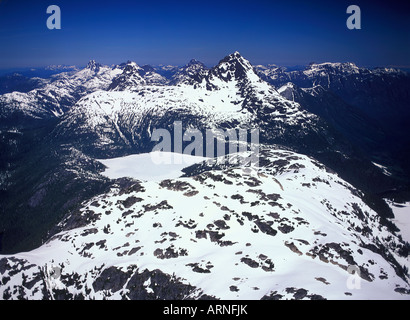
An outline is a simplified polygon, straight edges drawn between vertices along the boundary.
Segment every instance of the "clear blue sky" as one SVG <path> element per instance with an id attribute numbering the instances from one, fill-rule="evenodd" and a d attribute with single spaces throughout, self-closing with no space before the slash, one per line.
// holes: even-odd
<path id="1" fill-rule="evenodd" d="M 211 67 L 226 55 L 237 50 L 254 64 L 302 65 L 310 62 L 341 61 L 351 61 L 363 66 L 410 66 L 410 1 L 301 1 L 262 1 L 258 0 L 212 1 L 180 1 L 176 0 L 160 1 L 106 1 L 50 0 L 46 1 L 0 0 L 0 69 L 23 67 L 36 67 L 54 64 L 60 64 L 84 66 L 91 58 L 107 65 L 132 60 L 140 64 L 171 64 L 182 65 L 194 57 Z M 346 8 L 351 4 L 360 5 L 362 16 L 362 30 L 349 30 L 346 26 Z M 46 28 L 47 7 L 53 4 L 60 5 L 62 18 L 62 30 L 50 30 Z"/>

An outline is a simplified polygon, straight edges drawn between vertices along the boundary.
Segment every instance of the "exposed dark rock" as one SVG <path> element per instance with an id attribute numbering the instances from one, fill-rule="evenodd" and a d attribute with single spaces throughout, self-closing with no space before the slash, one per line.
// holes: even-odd
<path id="1" fill-rule="evenodd" d="M 286 246 L 292 251 L 299 255 L 302 255 L 303 254 L 292 241 L 292 243 L 285 242 L 285 246 Z"/>
<path id="2" fill-rule="evenodd" d="M 181 279 L 168 275 L 157 269 L 152 271 L 146 269 L 141 273 L 136 272 L 129 280 L 126 287 L 129 291 L 128 298 L 132 300 L 177 300 L 188 299 L 190 295 L 194 295 L 198 297 L 198 299 L 215 299 L 214 297 L 201 293 L 198 289 L 191 285 L 183 283 Z M 149 289 L 153 291 L 148 291 L 144 284 L 148 280 L 150 280 Z"/>
<path id="3" fill-rule="evenodd" d="M 96 245 L 100 248 L 98 249 L 102 249 L 106 247 L 105 242 L 106 244 L 106 240 L 104 239 L 102 240 L 101 240 L 97 242 L 96 241 Z"/>
<path id="4" fill-rule="evenodd" d="M 261 299 L 262 300 L 279 300 L 283 298 L 283 295 L 277 293 L 277 291 L 273 291 L 275 292 L 272 292 L 268 295 L 263 296 Z"/>
<path id="5" fill-rule="evenodd" d="M 198 239 L 202 239 L 202 238 L 206 239 L 207 237 L 207 231 L 203 230 L 198 230 L 194 233 L 196 234 L 196 238 Z"/>
<path id="6" fill-rule="evenodd" d="M 114 266 L 103 270 L 103 271 L 93 283 L 93 287 L 96 292 L 103 290 L 111 290 L 113 293 L 123 288 L 125 284 L 130 276 L 129 272 L 125 272 Z"/>
<path id="7" fill-rule="evenodd" d="M 159 248 L 156 249 L 153 254 L 158 258 L 161 259 L 169 259 L 176 258 L 180 256 L 185 256 L 188 254 L 187 253 L 186 249 L 182 249 L 176 250 L 175 249 L 172 245 L 164 250 Z"/>
<path id="8" fill-rule="evenodd" d="M 292 232 L 294 229 L 295 228 L 289 225 L 283 224 L 281 224 L 278 228 L 282 233 L 286 234 Z"/>
<path id="9" fill-rule="evenodd" d="M 131 196 L 124 200 L 118 200 L 117 204 L 119 203 L 123 205 L 127 209 L 134 205 L 135 203 L 143 201 L 143 199 L 139 197 Z"/>
<path id="10" fill-rule="evenodd" d="M 397 289 L 396 287 L 394 291 L 402 294 L 410 295 L 410 290 L 405 288 L 399 287 Z"/>
<path id="11" fill-rule="evenodd" d="M 191 266 L 192 267 L 192 271 L 194 272 L 201 273 L 209 273 L 212 271 L 208 270 L 211 268 L 207 266 L 206 269 L 200 267 L 198 263 L 189 263 L 191 264 L 187 264 L 187 266 Z"/>
<path id="12" fill-rule="evenodd" d="M 166 200 L 164 200 L 159 203 L 155 205 L 149 205 L 151 204 L 143 205 L 145 211 L 153 211 L 159 209 L 170 209 L 174 208 L 170 205 L 168 203 Z"/>
<path id="13" fill-rule="evenodd" d="M 182 226 L 189 229 L 193 229 L 196 228 L 197 224 L 194 220 L 190 219 L 188 222 L 178 221 L 178 223 L 174 226 L 177 227 Z"/>
<path id="14" fill-rule="evenodd" d="M 85 229 L 81 234 L 81 236 L 85 237 L 86 236 L 91 234 L 95 234 L 98 233 L 98 229 L 96 228 L 88 228 L 90 229 Z"/>
<path id="15" fill-rule="evenodd" d="M 262 232 L 271 236 L 275 236 L 277 233 L 277 231 L 272 228 L 268 223 L 260 220 L 257 220 L 253 222 L 257 225 L 261 232 Z"/>
<path id="16" fill-rule="evenodd" d="M 293 296 L 295 300 L 300 300 L 306 297 L 308 292 L 307 290 L 301 288 L 301 289 L 296 290 L 296 291 Z"/>
<path id="17" fill-rule="evenodd" d="M 217 220 L 213 222 L 219 229 L 225 230 L 230 228 L 226 223 L 224 220 Z"/>
<path id="18" fill-rule="evenodd" d="M 119 195 L 132 193 L 134 192 L 138 193 L 139 192 L 145 192 L 145 188 L 142 186 L 140 182 L 136 182 L 133 180 L 130 181 L 126 180 L 125 183 L 120 183 L 121 190 L 119 194 Z M 117 179 L 117 183 L 120 180 L 120 181 L 124 181 L 125 180 L 122 180 L 127 178 L 123 178 L 123 179 Z"/>
<path id="19" fill-rule="evenodd" d="M 191 189 L 191 191 L 195 189 L 192 185 L 185 181 L 175 181 L 167 179 L 160 182 L 160 186 L 167 189 L 175 191 L 186 191 L 189 189 Z"/>
<path id="20" fill-rule="evenodd" d="M 251 259 L 246 257 L 242 257 L 244 258 L 241 258 L 241 262 L 245 263 L 246 264 L 252 268 L 256 268 L 259 267 L 259 263 L 254 260 Z"/>

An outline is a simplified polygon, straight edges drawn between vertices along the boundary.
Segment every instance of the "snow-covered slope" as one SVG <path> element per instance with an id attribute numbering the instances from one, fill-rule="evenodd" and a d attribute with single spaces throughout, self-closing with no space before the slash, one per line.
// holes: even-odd
<path id="1" fill-rule="evenodd" d="M 402 203 L 396 203 L 392 201 L 388 200 L 385 202 L 387 202 L 393 211 L 395 217 L 394 221 L 400 230 L 400 234 L 401 234 L 404 240 L 410 243 L 410 202 Z"/>
<path id="2" fill-rule="evenodd" d="M 72 105 L 81 97 L 91 92 L 102 89 L 107 89 L 114 77 L 123 71 L 119 68 L 113 68 L 106 66 L 102 66 L 91 59 L 86 68 L 74 73 L 60 73 L 52 77 L 51 81 L 41 87 L 25 93 L 17 92 L 8 93 L 0 96 L 0 117 L 7 119 L 14 115 L 22 117 L 27 117 L 37 119 L 46 119 L 52 117 L 60 117 Z"/>
<path id="3" fill-rule="evenodd" d="M 115 299 L 175 299 L 198 298 L 249 299 L 409 299 L 409 280 L 402 267 L 410 263 L 403 255 L 404 242 L 380 224 L 380 217 L 361 201 L 359 192 L 316 161 L 302 155 L 279 149 L 263 149 L 261 154 L 263 166 L 257 174 L 247 175 L 239 168 L 228 168 L 221 170 L 205 166 L 201 173 L 171 180 L 139 182 L 119 185 L 85 203 L 79 211 L 67 217 L 59 224 L 62 230 L 41 247 L 30 252 L 0 257 L 0 297 L 7 299 L 25 298 L 32 299 L 102 298 Z M 360 275 L 351 275 L 354 270 Z"/>

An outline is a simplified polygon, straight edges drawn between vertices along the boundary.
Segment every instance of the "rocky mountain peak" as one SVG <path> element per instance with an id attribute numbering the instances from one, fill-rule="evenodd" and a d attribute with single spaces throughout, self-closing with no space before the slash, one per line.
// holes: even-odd
<path id="1" fill-rule="evenodd" d="M 227 56 L 223 59 L 221 60 L 217 66 L 226 65 L 232 65 L 236 67 L 237 69 L 240 68 L 247 70 L 252 69 L 252 66 L 250 62 L 246 59 L 237 51 L 235 51 L 235 52 Z"/>
<path id="2" fill-rule="evenodd" d="M 188 84 L 192 85 L 193 84 L 200 83 L 207 73 L 207 69 L 205 65 L 201 62 L 195 59 L 191 59 L 188 64 L 179 69 L 179 71 L 174 74 L 171 81 L 172 84 Z"/>
<path id="3" fill-rule="evenodd" d="M 203 63 L 195 59 L 191 59 L 187 65 L 188 67 L 194 65 L 202 65 L 203 67 Z"/>
<path id="4" fill-rule="evenodd" d="M 220 61 L 215 67 L 210 70 L 210 80 L 214 77 L 218 78 L 226 82 L 228 82 L 234 79 L 238 81 L 239 80 L 243 80 L 247 78 L 254 73 L 253 68 L 249 61 L 242 57 L 238 51 L 235 52 L 227 56 Z"/>
<path id="5" fill-rule="evenodd" d="M 331 74 L 346 74 L 359 73 L 359 67 L 355 64 L 351 62 L 339 63 L 335 63 L 328 62 L 324 63 L 319 63 L 321 64 L 311 63 L 305 70 L 305 74 L 306 72 L 311 73 L 311 72 L 315 73 L 319 73 L 323 72 Z"/>
<path id="6" fill-rule="evenodd" d="M 92 71 L 98 72 L 101 66 L 102 65 L 98 63 L 94 60 L 90 60 L 87 65 L 86 68 L 86 69 L 90 69 Z"/>
<path id="7" fill-rule="evenodd" d="M 113 79 L 111 84 L 107 90 L 122 91 L 127 89 L 131 89 L 139 85 L 145 84 L 145 81 L 141 74 L 142 71 L 144 74 L 144 69 L 134 62 L 128 61 L 124 67 L 123 72 Z"/>
<path id="8" fill-rule="evenodd" d="M 134 62 L 130 61 L 128 61 L 125 66 L 123 71 L 124 73 L 129 75 L 131 74 L 138 73 L 142 70 L 143 70 L 139 65 Z"/>

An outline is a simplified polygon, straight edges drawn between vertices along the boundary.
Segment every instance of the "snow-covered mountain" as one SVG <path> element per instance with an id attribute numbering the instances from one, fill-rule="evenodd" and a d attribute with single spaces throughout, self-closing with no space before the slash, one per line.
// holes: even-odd
<path id="1" fill-rule="evenodd" d="M 195 83 L 201 82 L 204 77 L 205 77 L 207 73 L 207 69 L 205 65 L 196 59 L 192 59 L 188 64 L 180 68 L 172 75 L 170 83 L 173 84 L 184 84 L 191 85 Z"/>
<path id="2" fill-rule="evenodd" d="M 310 112 L 309 108 L 300 103 L 285 98 L 271 84 L 262 80 L 248 60 L 236 52 L 225 57 L 214 67 L 207 69 L 197 61 L 193 61 L 177 73 L 175 85 L 149 85 L 141 75 L 140 67 L 135 64 L 128 65 L 121 74 L 114 79 L 109 91 L 99 90 L 83 97 L 72 107 L 66 113 L 54 132 L 56 140 L 62 143 L 74 143 L 74 147 L 92 156 L 103 158 L 120 156 L 133 153 L 148 152 L 152 150 L 151 133 L 156 128 L 163 128 L 172 131 L 173 121 L 181 121 L 184 129 L 192 127 L 203 131 L 209 128 L 259 128 L 261 142 L 269 144 L 275 143 L 291 148 L 295 151 L 312 156 L 343 175 L 345 179 L 361 188 L 369 188 L 373 191 L 382 192 L 391 188 L 391 182 L 369 161 L 361 156 L 338 131 L 317 113 Z M 369 174 L 377 184 L 367 182 Z"/>
<path id="3" fill-rule="evenodd" d="M 345 83 L 343 78 L 347 76 L 352 79 L 358 80 L 362 82 L 366 80 L 367 77 L 382 76 L 392 76 L 400 78 L 401 77 L 406 76 L 406 73 L 398 69 L 390 68 L 377 68 L 371 69 L 357 66 L 357 65 L 351 62 L 340 63 L 338 62 L 328 62 L 324 63 L 312 63 L 301 70 L 288 71 L 287 68 L 274 65 L 266 65 L 268 66 L 259 65 L 255 66 L 256 72 L 265 80 L 279 87 L 288 82 L 292 82 L 301 87 L 310 87 L 318 85 L 328 88 L 334 87 L 338 85 L 343 86 L 351 85 L 353 88 L 354 84 Z"/>
<path id="4" fill-rule="evenodd" d="M 92 60 L 88 64 L 86 68 L 74 73 L 68 73 L 64 72 L 53 76 L 44 86 L 37 88 L 26 93 L 16 91 L 11 93 L 7 93 L 0 96 L 0 121 L 7 123 L 11 120 L 20 121 L 36 119 L 45 119 L 62 116 L 79 98 L 91 92 L 102 89 L 107 89 L 114 77 L 123 71 L 119 68 L 113 68 L 101 65 Z"/>
<path id="5" fill-rule="evenodd" d="M 25 125 L 33 120 L 41 120 L 60 117 L 72 107 L 81 97 L 98 90 L 110 90 L 114 91 L 131 90 L 138 85 L 167 85 L 171 80 L 157 73 L 155 69 L 149 65 L 141 66 L 132 61 L 111 67 L 99 64 L 95 60 L 91 60 L 85 68 L 80 70 L 71 67 L 57 66 L 51 66 L 46 70 L 61 71 L 46 79 L 39 78 L 25 79 L 8 76 L 3 78 L 5 94 L 0 95 L 0 121 L 3 126 Z M 9 87 L 18 89 L 10 93 Z M 173 74 L 180 68 L 174 67 Z M 24 82 L 23 84 L 13 84 L 17 82 Z M 29 91 L 24 89 L 27 88 L 34 88 Z"/>
<path id="6" fill-rule="evenodd" d="M 168 79 L 164 76 L 158 73 L 155 69 L 155 68 L 149 65 L 145 65 L 141 66 L 142 70 L 140 73 L 144 78 L 147 84 L 152 85 L 166 85 L 169 83 L 169 79 Z"/>
<path id="7" fill-rule="evenodd" d="M 410 74 L 394 68 L 377 68 L 371 69 L 359 67 L 352 63 L 324 63 L 318 64 L 312 63 L 304 69 L 292 71 L 275 66 L 256 66 L 255 69 L 260 77 L 275 86 L 284 97 L 299 103 L 307 110 L 319 116 L 324 120 L 335 126 L 337 131 L 348 139 L 350 143 L 362 149 L 372 160 L 383 164 L 395 172 L 396 176 L 406 177 L 410 181 L 410 170 L 407 147 L 410 143 L 408 130 L 410 121 Z"/>
<path id="8" fill-rule="evenodd" d="M 147 83 L 139 73 L 144 70 L 134 62 L 129 61 L 123 68 L 122 73 L 116 76 L 108 88 L 108 90 L 117 91 L 130 90 L 140 85 L 144 85 Z"/>
<path id="9" fill-rule="evenodd" d="M 171 65 L 158 65 L 153 67 L 156 72 L 167 79 L 171 79 L 175 73 L 177 73 L 180 69 L 182 67 Z"/>
<path id="10" fill-rule="evenodd" d="M 377 68 L 371 69 L 358 66 L 350 62 L 345 63 L 323 63 L 319 64 L 313 63 L 309 65 L 303 70 L 287 71 L 287 69 L 274 66 L 256 66 L 254 70 L 265 80 L 278 88 L 290 82 L 302 88 L 312 88 L 316 86 L 321 86 L 327 89 L 372 118 L 384 117 L 387 121 L 391 121 L 399 115 L 408 117 L 410 113 L 407 107 L 410 99 L 410 78 L 409 74 L 398 69 L 390 68 Z"/>
<path id="11" fill-rule="evenodd" d="M 64 72 L 70 71 L 73 72 L 79 71 L 78 67 L 74 65 L 48 65 L 50 66 L 46 66 L 44 69 L 49 71 Z"/>
<path id="12" fill-rule="evenodd" d="M 288 83 L 278 88 L 278 92 L 288 100 L 297 102 L 302 105 L 305 109 L 325 120 L 350 141 L 365 150 L 369 154 L 375 153 L 374 150 L 380 149 L 382 145 L 387 144 L 389 140 L 385 131 L 377 121 L 371 118 L 366 114 L 348 103 L 331 91 L 320 85 L 315 85 L 314 87 L 302 88 L 289 81 Z"/>
<path id="13" fill-rule="evenodd" d="M 303 110 L 300 105 L 284 98 L 270 85 L 257 76 L 249 62 L 237 52 L 228 56 L 213 68 L 207 70 L 199 63 L 194 60 L 174 78 L 176 85 L 161 86 L 155 85 L 148 85 L 140 75 L 139 70 L 135 65 L 126 67 L 123 73 L 114 79 L 108 91 L 96 91 L 80 99 L 66 114 L 56 130 L 58 136 L 82 141 L 82 148 L 93 150 L 98 154 L 123 148 L 139 150 L 148 144 L 152 128 L 169 128 L 175 120 L 182 120 L 185 128 L 194 125 L 197 129 L 216 128 L 260 127 L 263 120 L 269 127 L 270 135 L 273 131 L 276 137 L 286 135 L 284 127 L 292 127 L 303 134 L 303 130 L 313 127 L 318 120 L 316 116 Z"/>
<path id="14" fill-rule="evenodd" d="M 41 247 L 33 251 L 0 257 L 0 296 L 4 299 L 180 299 L 195 298 L 244 299 L 408 299 L 410 291 L 409 280 L 405 267 L 409 263 L 404 242 L 379 222 L 381 218 L 360 199 L 361 193 L 318 162 L 303 155 L 275 148 L 264 148 L 261 153 L 262 166 L 256 175 L 245 175 L 239 167 L 220 170 L 206 164 L 192 169 L 188 168 L 186 177 L 159 181 L 119 181 L 108 193 L 101 194 L 84 203 L 81 209 L 65 218 L 59 225 L 60 231 Z"/>
<path id="15" fill-rule="evenodd" d="M 167 79 L 156 72 L 154 68 L 148 65 L 140 66 L 134 62 L 129 61 L 125 64 L 121 64 L 120 66 L 123 70 L 123 72 L 115 77 L 112 82 L 108 88 L 109 91 L 129 91 L 138 90 L 139 87 L 145 85 L 165 85 L 168 83 L 168 79 Z"/>

